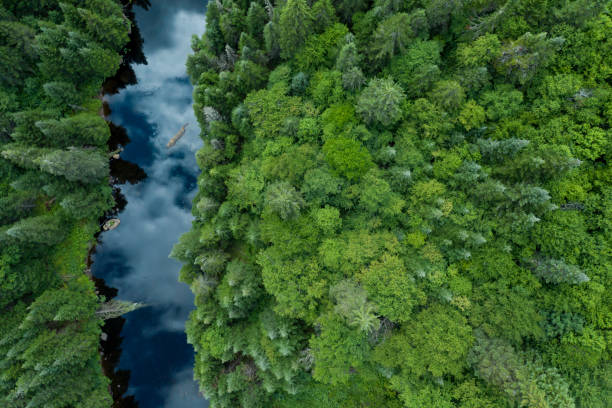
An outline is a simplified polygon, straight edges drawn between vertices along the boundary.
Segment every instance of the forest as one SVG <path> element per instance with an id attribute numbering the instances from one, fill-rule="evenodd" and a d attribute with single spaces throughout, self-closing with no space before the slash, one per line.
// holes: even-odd
<path id="1" fill-rule="evenodd" d="M 98 296 L 88 275 L 86 260 L 100 226 L 99 220 L 114 204 L 109 178 L 109 127 L 102 114 L 101 88 L 104 80 L 114 75 L 122 62 L 122 54 L 132 28 L 119 1 L 112 0 L 0 0 L 0 406 L 4 408 L 109 408 L 113 403 L 108 386 L 110 381 L 102 374 L 99 351 L 102 322 L 113 304 Z"/>
<path id="2" fill-rule="evenodd" d="M 265 407 L 605 408 L 612 406 L 612 299 L 609 286 L 612 272 L 612 86 L 612 2 L 604 0 L 211 0 L 207 6 L 205 35 L 193 38 L 187 69 L 194 87 L 194 108 L 206 144 L 196 155 L 201 170 L 193 210 L 193 229 L 182 236 L 170 255 L 184 263 L 179 279 L 192 287 L 196 306 L 185 329 L 196 354 L 194 374 L 212 408 Z M 30 155 L 58 155 L 9 143 L 2 154 L 23 166 L 57 169 Z M 13 225 L 8 235 L 26 234 L 36 217 Z"/>

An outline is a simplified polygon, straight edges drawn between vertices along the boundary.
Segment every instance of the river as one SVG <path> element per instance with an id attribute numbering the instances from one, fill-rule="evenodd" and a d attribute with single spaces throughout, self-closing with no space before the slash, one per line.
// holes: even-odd
<path id="1" fill-rule="evenodd" d="M 123 323 L 121 346 L 118 368 L 125 378 L 129 375 L 127 390 L 121 390 L 123 403 L 116 402 L 115 406 L 130 406 L 142 408 L 184 408 L 208 407 L 207 401 L 198 393 L 197 385 L 193 380 L 193 349 L 186 341 L 184 328 L 188 315 L 193 308 L 193 296 L 188 287 L 177 280 L 180 263 L 167 257 L 181 234 L 189 230 L 192 219 L 191 200 L 195 194 L 198 170 L 194 155 L 201 144 L 198 125 L 192 111 L 192 88 L 185 72 L 185 63 L 193 34 L 201 35 L 205 28 L 205 0 L 152 0 L 149 10 L 134 6 L 136 21 L 144 42 L 143 48 L 148 64 L 136 64 L 132 66 L 137 82 L 112 95 L 104 96 L 111 111 L 107 119 L 125 130 L 130 140 L 121 154 L 121 161 L 134 163 L 144 170 L 146 178 L 135 184 L 126 183 L 119 185 L 125 201 L 117 217 L 122 221 L 117 229 L 102 233 L 92 260 L 92 274 L 116 290 L 118 299 L 144 303 L 148 305 L 108 324 L 117 328 Z M 164 145 L 185 123 L 189 123 L 186 133 L 176 146 L 169 150 Z M 114 386 L 126 387 L 125 381 Z"/>

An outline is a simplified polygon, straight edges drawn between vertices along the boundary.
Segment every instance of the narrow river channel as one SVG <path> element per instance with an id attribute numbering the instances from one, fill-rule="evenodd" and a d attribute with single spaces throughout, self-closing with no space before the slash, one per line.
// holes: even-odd
<path id="1" fill-rule="evenodd" d="M 144 40 L 143 51 L 149 64 L 132 66 L 138 83 L 121 90 L 118 94 L 104 97 L 111 111 L 107 119 L 126 130 L 130 141 L 121 154 L 121 159 L 139 165 L 148 176 L 137 184 L 120 184 L 121 192 L 127 201 L 125 208 L 117 215 L 121 222 L 117 229 L 102 233 L 93 260 L 92 271 L 95 277 L 103 279 L 107 286 L 117 289 L 117 299 L 146 303 L 146 307 L 126 315 L 122 332 L 121 353 L 118 368 L 130 374 L 126 396 L 132 395 L 130 407 L 149 408 L 186 408 L 207 407 L 207 401 L 198 393 L 197 384 L 192 380 L 193 348 L 185 341 L 184 324 L 193 306 L 193 297 L 188 287 L 177 280 L 180 263 L 167 257 L 172 247 L 182 233 L 189 230 L 192 217 L 190 212 L 191 200 L 195 193 L 198 170 L 194 155 L 201 144 L 198 125 L 192 111 L 192 89 L 185 72 L 185 61 L 189 53 L 192 34 L 202 35 L 205 28 L 205 0 L 152 0 L 149 11 L 135 6 L 136 22 Z M 170 150 L 164 145 L 185 123 L 189 124 L 183 138 Z"/>

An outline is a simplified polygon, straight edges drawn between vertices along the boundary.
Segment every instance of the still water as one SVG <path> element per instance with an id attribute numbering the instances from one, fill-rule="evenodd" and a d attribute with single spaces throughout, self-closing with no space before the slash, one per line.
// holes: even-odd
<path id="1" fill-rule="evenodd" d="M 142 50 L 148 63 L 132 66 L 138 84 L 128 86 L 117 94 L 104 97 L 111 110 L 108 120 L 125 129 L 130 140 L 121 154 L 121 159 L 138 165 L 148 176 L 137 184 L 126 183 L 119 186 L 127 203 L 118 216 L 122 222 L 117 229 L 102 233 L 93 260 L 92 271 L 95 276 L 104 280 L 109 287 L 116 288 L 118 299 L 144 303 L 149 306 L 126 315 L 122 331 L 121 351 L 118 368 L 130 376 L 125 395 L 132 395 L 129 406 L 144 408 L 186 408 L 207 407 L 207 403 L 199 393 L 193 379 L 193 349 L 186 341 L 184 326 L 189 313 L 193 308 L 193 297 L 188 287 L 177 281 L 180 264 L 167 256 L 180 235 L 190 229 L 192 217 L 190 212 L 191 200 L 195 194 L 198 170 L 194 155 L 201 144 L 198 125 L 192 111 L 192 89 L 185 72 L 185 63 L 193 34 L 201 35 L 205 28 L 205 0 L 152 0 L 148 11 L 139 7 L 134 7 L 137 24 L 144 42 Z M 169 139 L 186 123 L 190 124 L 183 138 L 169 151 L 165 146 Z"/>

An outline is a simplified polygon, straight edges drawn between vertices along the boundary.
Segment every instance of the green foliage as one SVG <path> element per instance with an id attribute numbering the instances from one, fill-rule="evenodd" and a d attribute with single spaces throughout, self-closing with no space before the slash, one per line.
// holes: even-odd
<path id="1" fill-rule="evenodd" d="M 372 36 L 371 52 L 374 60 L 387 60 L 395 55 L 400 54 L 405 52 L 413 38 L 426 32 L 426 21 L 425 14 L 421 8 L 411 14 L 405 13 L 396 13 L 381 22 Z"/>
<path id="2" fill-rule="evenodd" d="M 383 80 L 377 79 L 373 79 L 369 83 L 360 96 L 357 105 L 357 112 L 362 115 L 365 122 L 369 124 L 380 124 L 386 127 L 394 125 L 402 117 L 402 104 L 405 99 L 404 92 L 391 80 L 387 79 Z"/>
<path id="3" fill-rule="evenodd" d="M 363 332 L 348 327 L 334 314 L 322 315 L 320 323 L 321 334 L 310 339 L 310 344 L 315 362 L 313 370 L 313 377 L 318 381 L 335 385 L 349 382 L 352 370 L 359 370 L 367 358 L 368 350 L 366 338 Z"/>
<path id="4" fill-rule="evenodd" d="M 568 385 L 556 369 L 544 367 L 539 361 L 533 361 L 517 353 L 512 347 L 497 339 L 489 339 L 479 334 L 476 345 L 470 353 L 469 360 L 474 365 L 476 373 L 479 377 L 502 390 L 522 406 L 534 406 L 568 408 L 576 407 L 574 399 L 569 395 Z"/>
<path id="5" fill-rule="evenodd" d="M 375 351 L 374 359 L 385 367 L 392 368 L 397 368 L 418 378 L 430 375 L 438 378 L 449 375 L 460 377 L 466 365 L 465 359 L 472 344 L 472 329 L 467 324 L 467 320 L 456 309 L 435 305 L 419 312 L 407 326 L 399 333 L 394 334 L 379 345 Z"/>
<path id="6" fill-rule="evenodd" d="M 101 408 L 113 405 L 108 379 L 103 375 L 100 364 L 99 343 L 102 322 L 96 314 L 99 302 L 93 283 L 85 273 L 87 255 L 94 241 L 93 236 L 99 229 L 99 219 L 113 204 L 109 178 L 107 143 L 110 133 L 107 122 L 99 116 L 100 102 L 97 98 L 104 80 L 116 73 L 122 58 L 120 54 L 128 41 L 131 22 L 124 15 L 120 2 L 108 0 L 70 1 L 44 1 L 2 2 L 0 9 L 0 222 L 0 387 L 0 407 Z"/>
<path id="7" fill-rule="evenodd" d="M 363 175 L 372 165 L 371 157 L 368 151 L 357 141 L 344 137 L 338 137 L 327 140 L 323 147 L 323 151 L 329 164 L 341 175 L 351 180 L 357 179 Z"/>
<path id="8" fill-rule="evenodd" d="M 310 8 L 305 0 L 288 0 L 282 9 L 279 22 L 279 42 L 281 50 L 281 56 L 287 59 L 291 57 L 304 43 L 306 39 L 313 31 L 313 17 Z"/>
<path id="9" fill-rule="evenodd" d="M 268 207 L 272 212 L 278 215 L 281 219 L 285 220 L 293 218 L 299 215 L 300 209 L 304 204 L 300 194 L 296 191 L 294 187 L 285 182 L 280 182 L 271 185 L 267 188 L 265 200 Z"/>
<path id="10" fill-rule="evenodd" d="M 576 284 L 588 282 L 589 278 L 574 265 L 568 265 L 561 260 L 551 259 L 532 259 L 534 274 L 548 283 L 567 283 Z"/>
<path id="11" fill-rule="evenodd" d="M 436 41 L 416 41 L 407 48 L 406 52 L 395 57 L 391 60 L 389 72 L 392 76 L 402 87 L 408 96 L 413 97 L 427 91 L 437 80 L 440 74 L 440 70 L 439 66 L 441 62 L 440 56 L 441 48 L 441 44 Z"/>
<path id="12" fill-rule="evenodd" d="M 372 262 L 368 268 L 361 271 L 359 275 L 359 281 L 363 284 L 367 291 L 369 296 L 378 307 L 382 315 L 386 316 L 393 321 L 402 322 L 406 321 L 409 317 L 414 306 L 420 303 L 423 296 L 418 289 L 415 284 L 414 278 L 406 274 L 406 269 L 404 264 L 400 258 L 386 254 L 380 260 Z"/>
<path id="13" fill-rule="evenodd" d="M 194 374 L 214 407 L 268 406 L 496 408 L 500 407 L 603 408 L 610 397 L 609 331 L 611 311 L 607 295 L 611 267 L 610 125 L 612 121 L 610 78 L 612 23 L 604 1 L 567 1 L 321 0 L 288 2 L 209 3 L 207 33 L 196 42 L 188 64 L 195 87 L 196 113 L 207 130 L 205 147 L 196 155 L 201 168 L 193 229 L 174 247 L 173 256 L 185 263 L 180 276 L 194 290 L 196 307 L 187 326 L 188 339 L 197 351 Z M 53 110 L 19 119 L 17 136 L 29 132 L 32 140 L 43 137 L 35 122 L 58 120 Z M 10 159 L 27 165 L 29 156 L 48 152 L 10 150 Z M 236 64 L 217 64 L 227 60 L 226 43 L 236 50 Z M 21 185 L 49 184 L 25 173 Z"/>
<path id="14" fill-rule="evenodd" d="M 25 218 L 11 226 L 6 232 L 6 234 L 24 243 L 31 242 L 50 245 L 58 244 L 63 239 L 61 222 L 62 221 L 51 215 L 44 215 L 35 217 Z"/>

